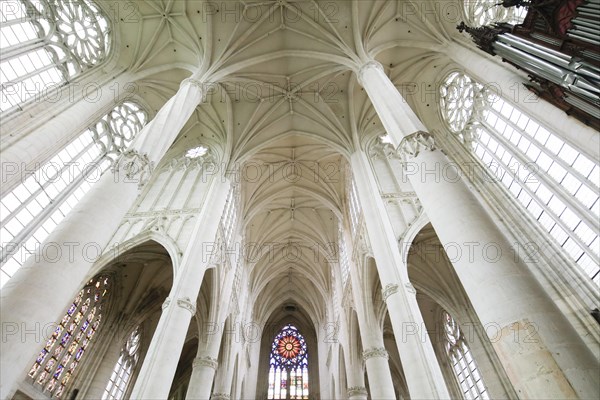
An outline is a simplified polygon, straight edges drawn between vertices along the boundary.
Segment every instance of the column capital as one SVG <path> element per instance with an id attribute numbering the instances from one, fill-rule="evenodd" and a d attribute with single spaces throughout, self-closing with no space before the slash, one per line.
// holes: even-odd
<path id="1" fill-rule="evenodd" d="M 210 398 L 212 400 L 230 400 L 230 395 L 226 393 L 213 393 Z"/>
<path id="2" fill-rule="evenodd" d="M 386 349 L 382 347 L 377 347 L 379 348 L 370 348 L 364 351 L 363 352 L 363 360 L 367 360 L 375 357 L 389 359 L 389 355 Z"/>
<path id="3" fill-rule="evenodd" d="M 170 304 L 171 300 L 168 296 L 163 303 L 161 307 L 162 310 L 165 310 Z"/>
<path id="4" fill-rule="evenodd" d="M 177 305 L 182 308 L 186 309 L 194 316 L 196 312 L 196 308 L 195 304 L 193 304 L 189 297 L 182 297 L 177 300 Z"/>
<path id="5" fill-rule="evenodd" d="M 375 60 L 370 60 L 365 63 L 358 68 L 357 75 L 359 83 L 363 86 L 363 76 L 365 72 L 372 69 L 376 69 L 382 72 L 385 72 L 384 68 L 382 64 Z"/>
<path id="6" fill-rule="evenodd" d="M 429 132 L 423 131 L 417 131 L 403 138 L 398 147 L 398 153 L 401 158 L 406 161 L 414 158 L 418 156 L 418 154 L 426 150 L 433 151 L 438 148 L 433 137 Z"/>
<path id="7" fill-rule="evenodd" d="M 208 367 L 213 369 L 216 370 L 218 366 L 218 360 L 215 358 L 209 356 L 206 356 L 202 357 L 196 357 L 193 362 L 192 366 L 194 367 L 192 368 L 203 367 Z"/>
<path id="8" fill-rule="evenodd" d="M 116 160 L 111 169 L 117 181 L 121 181 L 125 183 L 132 183 L 137 182 L 139 187 L 143 187 L 151 175 L 154 165 L 146 153 L 141 153 L 136 149 L 130 149 L 121 154 L 117 160 Z M 121 170 L 125 173 L 123 177 L 118 175 Z"/>
<path id="9" fill-rule="evenodd" d="M 382 289 L 382 293 L 383 301 L 386 302 L 389 296 L 398 292 L 399 285 L 395 284 L 388 284 Z"/>
<path id="10" fill-rule="evenodd" d="M 356 386 L 348 388 L 347 393 L 347 395 L 350 399 L 350 397 L 361 396 L 365 396 L 369 395 L 365 387 L 359 386 Z"/>

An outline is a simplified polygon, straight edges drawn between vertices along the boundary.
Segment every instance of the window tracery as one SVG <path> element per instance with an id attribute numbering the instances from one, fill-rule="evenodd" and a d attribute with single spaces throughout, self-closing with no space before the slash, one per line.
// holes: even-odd
<path id="1" fill-rule="evenodd" d="M 502 22 L 514 25 L 519 24 L 523 21 L 527 12 L 527 7 L 521 6 L 504 7 L 501 0 L 465 0 L 464 3 L 465 12 L 468 17 L 476 27 L 489 25 L 494 23 L 498 23 Z"/>
<path id="2" fill-rule="evenodd" d="M 288 324 L 282 328 L 275 337 L 271 346 L 269 375 L 268 382 L 268 399 L 308 399 L 309 393 L 308 368 L 308 358 L 306 341 L 295 326 Z"/>
<path id="3" fill-rule="evenodd" d="M 128 101 L 116 106 L 109 112 L 29 176 L 24 177 L 24 181 L 0 200 L 0 233 L 2 241 L 0 287 L 4 285 L 34 252 L 92 186 L 128 146 L 147 121 L 147 113 L 136 103 Z"/>
<path id="4" fill-rule="evenodd" d="M 121 351 L 120 356 L 114 368 L 101 400 L 119 400 L 124 398 L 129 382 L 139 359 L 141 336 L 141 330 L 138 325 L 130 334 Z"/>
<path id="5" fill-rule="evenodd" d="M 489 395 L 483 381 L 476 364 L 467 345 L 466 341 L 456 321 L 445 311 L 443 317 L 445 340 L 445 347 L 446 353 L 450 360 L 455 376 L 464 395 L 465 399 L 473 400 L 482 399 L 489 399 Z"/>
<path id="6" fill-rule="evenodd" d="M 0 112 L 16 109 L 19 105 L 51 89 L 61 86 L 87 70 L 101 63 L 106 57 L 109 50 L 110 39 L 108 22 L 100 8 L 88 0 L 18 0 L 5 4 L 0 11 L 0 21 L 3 25 L 0 29 L 0 52 L 2 59 L 0 66 Z"/>
<path id="7" fill-rule="evenodd" d="M 64 394 L 89 346 L 92 339 L 97 332 L 101 323 L 103 307 L 110 289 L 110 279 L 106 276 L 100 276 L 97 278 L 91 279 L 77 295 L 41 351 L 28 374 L 33 384 L 52 397 L 61 398 Z"/>
<path id="8" fill-rule="evenodd" d="M 463 73 L 453 72 L 446 77 L 441 87 L 441 106 L 442 114 L 451 131 L 459 135 L 472 152 L 480 159 L 494 178 L 502 183 L 540 225 L 572 258 L 591 279 L 600 284 L 598 219 L 600 215 L 600 199 L 598 183 L 600 179 L 600 166 L 565 142 L 558 136 L 483 85 Z"/>

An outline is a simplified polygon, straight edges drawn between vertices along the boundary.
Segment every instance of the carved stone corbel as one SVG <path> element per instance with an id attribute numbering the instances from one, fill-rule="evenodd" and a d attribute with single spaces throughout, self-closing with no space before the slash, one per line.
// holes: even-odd
<path id="1" fill-rule="evenodd" d="M 120 155 L 112 167 L 111 170 L 116 181 L 120 181 L 121 180 L 126 183 L 132 183 L 137 182 L 140 188 L 146 184 L 152 172 L 154 166 L 146 154 L 139 153 L 137 150 L 128 150 Z M 123 176 L 119 175 L 123 171 Z"/>
<path id="2" fill-rule="evenodd" d="M 436 150 L 438 148 L 433 137 L 429 132 L 418 131 L 403 138 L 398 147 L 398 153 L 402 160 L 407 161 L 415 158 L 422 152 L 427 150 L 432 151 Z"/>

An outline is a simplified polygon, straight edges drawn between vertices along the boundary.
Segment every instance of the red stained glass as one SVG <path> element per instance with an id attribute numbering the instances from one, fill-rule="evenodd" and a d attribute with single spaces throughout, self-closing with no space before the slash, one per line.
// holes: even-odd
<path id="1" fill-rule="evenodd" d="M 287 359 L 291 359 L 296 357 L 300 353 L 301 345 L 297 338 L 290 336 L 285 336 L 279 340 L 277 348 L 278 354 Z"/>

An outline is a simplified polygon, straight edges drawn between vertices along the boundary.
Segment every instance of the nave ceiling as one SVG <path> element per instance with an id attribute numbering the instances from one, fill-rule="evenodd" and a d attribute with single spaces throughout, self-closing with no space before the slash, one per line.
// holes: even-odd
<path id="1" fill-rule="evenodd" d="M 435 5 L 411 1 L 227 1 L 219 2 L 158 0 L 119 4 L 104 2 L 112 20 L 117 19 L 114 68 L 126 70 L 137 77 L 137 95 L 156 112 L 177 89 L 181 81 L 190 76 L 210 84 L 206 99 L 196 110 L 169 154 L 180 154 L 194 145 L 207 145 L 217 154 L 223 168 L 242 171 L 240 182 L 245 242 L 271 250 L 249 257 L 249 283 L 255 300 L 257 317 L 265 321 L 274 310 L 290 302 L 299 305 L 315 322 L 326 315 L 325 300 L 333 285 L 325 248 L 338 241 L 339 221 L 343 214 L 349 156 L 357 149 L 364 149 L 385 132 L 365 92 L 357 80 L 356 71 L 366 61 L 374 58 L 383 64 L 389 76 L 404 93 L 414 93 L 415 87 L 429 81 L 450 62 L 442 48 L 456 33 L 455 26 L 461 9 L 458 1 L 445 1 Z M 418 96 L 407 95 L 408 102 L 420 113 L 436 114 L 433 108 L 425 110 Z"/>

